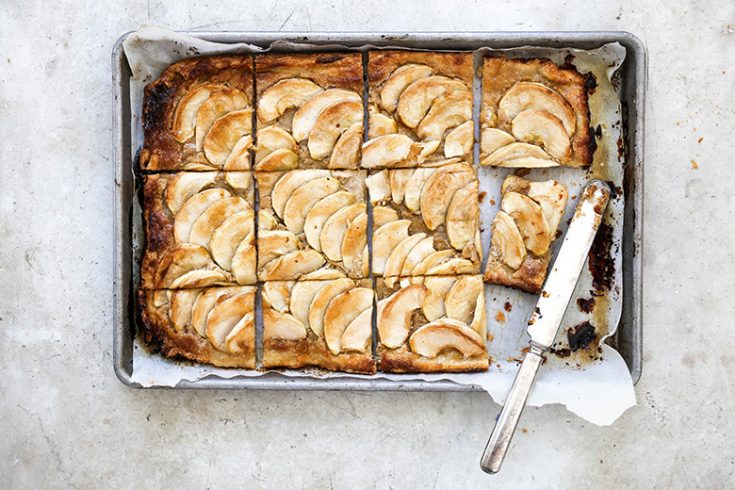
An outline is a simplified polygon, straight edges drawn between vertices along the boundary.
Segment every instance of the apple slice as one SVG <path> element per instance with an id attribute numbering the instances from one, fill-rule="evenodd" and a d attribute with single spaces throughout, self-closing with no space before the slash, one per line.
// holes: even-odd
<path id="1" fill-rule="evenodd" d="M 214 84 L 202 84 L 188 91 L 179 101 L 174 112 L 172 131 L 175 139 L 180 143 L 184 143 L 195 135 L 196 115 L 202 104 L 209 98 L 211 93 L 222 87 Z"/>
<path id="2" fill-rule="evenodd" d="M 263 336 L 264 340 L 276 339 L 290 341 L 297 341 L 306 339 L 307 335 L 306 329 L 304 325 L 291 315 L 286 313 L 281 313 L 269 308 L 263 308 Z"/>
<path id="3" fill-rule="evenodd" d="M 422 306 L 422 311 L 427 320 L 431 322 L 440 318 L 446 316 L 445 303 L 445 298 L 447 294 L 457 282 L 457 278 L 450 276 L 434 276 L 425 278 L 423 283 L 427 290 L 427 293 Z"/>
<path id="4" fill-rule="evenodd" d="M 408 255 L 413 248 L 426 237 L 426 233 L 419 233 L 409 236 L 403 240 L 391 251 L 385 264 L 384 276 L 386 285 L 391 289 L 402 272 L 405 261 Z"/>
<path id="5" fill-rule="evenodd" d="M 211 344 L 217 349 L 223 351 L 227 351 L 225 340 L 227 336 L 235 326 L 246 314 L 254 312 L 255 295 L 255 291 L 246 291 L 229 297 L 216 303 L 207 316 L 206 327 L 207 336 Z"/>
<path id="6" fill-rule="evenodd" d="M 427 270 L 426 275 L 453 275 L 472 274 L 477 273 L 477 267 L 470 260 L 458 257 L 454 257 L 444 262 L 442 262 Z"/>
<path id="7" fill-rule="evenodd" d="M 478 230 L 480 214 L 478 199 L 479 188 L 477 180 L 472 180 L 459 190 L 457 190 L 451 200 L 446 214 L 445 225 L 446 232 L 451 246 L 460 251 L 469 243 L 473 241 Z"/>
<path id="8" fill-rule="evenodd" d="M 302 275 L 313 271 L 319 268 L 325 263 L 325 259 L 320 253 L 313 250 L 296 250 L 285 254 L 269 262 L 263 267 L 262 280 L 288 280 L 297 279 Z"/>
<path id="9" fill-rule="evenodd" d="M 516 224 L 524 240 L 525 248 L 536 255 L 541 256 L 545 254 L 548 250 L 551 240 L 549 228 L 540 205 L 527 196 L 514 192 L 509 192 L 502 196 L 501 209 L 511 217 Z"/>
<path id="10" fill-rule="evenodd" d="M 308 321 L 309 328 L 319 337 L 323 337 L 325 314 L 326 310 L 333 298 L 346 291 L 355 288 L 354 280 L 344 278 L 328 282 L 320 289 L 315 294 L 309 306 Z"/>
<path id="11" fill-rule="evenodd" d="M 226 198 L 232 196 L 229 192 L 220 188 L 215 188 L 202 191 L 194 195 L 186 201 L 175 215 L 174 220 L 174 237 L 177 242 L 185 243 L 189 242 L 190 233 L 197 219 L 213 204 Z"/>
<path id="12" fill-rule="evenodd" d="M 276 119 L 285 113 L 288 109 L 301 106 L 304 102 L 323 91 L 323 89 L 310 80 L 302 78 L 291 78 L 281 80 L 265 90 L 258 98 L 258 107 L 257 112 L 260 123 L 268 123 Z"/>
<path id="13" fill-rule="evenodd" d="M 394 119 L 374 110 L 371 110 L 368 119 L 368 139 L 371 139 L 388 134 L 393 134 L 398 131 L 397 124 Z"/>
<path id="14" fill-rule="evenodd" d="M 195 301 L 201 290 L 192 289 L 172 291 L 169 316 L 174 327 L 177 332 L 184 332 L 187 327 L 191 325 L 192 309 Z"/>
<path id="15" fill-rule="evenodd" d="M 461 277 L 456 282 L 446 294 L 444 299 L 446 316 L 468 324 L 472 321 L 476 307 L 477 299 L 479 295 L 483 293 L 483 286 L 482 277 L 473 275 Z"/>
<path id="16" fill-rule="evenodd" d="M 457 351 L 465 357 L 471 357 L 481 355 L 486 352 L 485 342 L 476 332 L 463 323 L 453 319 L 443 318 L 427 324 L 417 329 L 411 336 L 409 340 L 410 347 L 413 352 L 424 357 L 432 359 L 447 351 Z"/>
<path id="17" fill-rule="evenodd" d="M 415 266 L 428 256 L 436 251 L 433 245 L 434 241 L 433 237 L 428 236 L 420 241 L 410 250 L 403 263 L 400 275 L 405 276 L 410 276 Z"/>
<path id="18" fill-rule="evenodd" d="M 472 119 L 472 95 L 469 90 L 464 90 L 451 93 L 437 98 L 434 102 L 426 115 L 421 121 L 417 129 L 417 135 L 424 140 L 442 140 L 447 129 L 455 127 Z"/>
<path id="19" fill-rule="evenodd" d="M 396 204 L 401 204 L 404 199 L 406 186 L 408 181 L 413 173 L 413 169 L 396 169 L 389 172 L 389 181 L 391 189 L 391 199 Z"/>
<path id="20" fill-rule="evenodd" d="M 258 212 L 258 230 L 262 232 L 263 231 L 268 231 L 273 230 L 277 227 L 277 222 L 273 215 L 270 211 L 261 208 Z"/>
<path id="21" fill-rule="evenodd" d="M 235 214 L 252 209 L 251 205 L 241 197 L 233 196 L 217 201 L 212 204 L 196 219 L 191 228 L 189 236 L 188 242 L 200 245 L 207 246 L 211 240 L 214 232 L 226 219 Z"/>
<path id="22" fill-rule="evenodd" d="M 480 137 L 480 150 L 483 155 L 488 155 L 494 152 L 500 148 L 515 142 L 515 138 L 510 134 L 502 130 L 495 128 L 483 128 Z M 488 165 L 485 162 L 486 158 L 480 163 L 483 165 Z"/>
<path id="23" fill-rule="evenodd" d="M 559 166 L 559 163 L 553 160 L 541 147 L 527 143 L 519 142 L 515 142 L 500 148 L 489 155 L 480 164 L 485 165 L 514 168 L 541 168 Z"/>
<path id="24" fill-rule="evenodd" d="M 250 150 L 253 146 L 253 136 L 249 134 L 243 136 L 237 141 L 229 154 L 226 158 L 223 165 L 223 170 L 228 171 L 241 171 L 251 169 L 250 154 Z"/>
<path id="25" fill-rule="evenodd" d="M 378 311 L 377 326 L 381 344 L 390 349 L 395 349 L 401 347 L 404 343 L 409 334 L 411 326 L 411 318 L 414 311 L 421 308 L 426 294 L 426 288 L 422 285 L 416 284 L 403 288 L 392 294 L 382 306 L 382 310 Z"/>
<path id="26" fill-rule="evenodd" d="M 362 168 L 397 167 L 404 166 L 411 163 L 418 155 L 422 149 L 419 143 L 415 142 L 409 137 L 403 134 L 388 134 L 371 139 L 362 145 Z"/>
<path id="27" fill-rule="evenodd" d="M 349 100 L 345 100 L 331 105 L 326 108 L 319 114 L 309 135 L 307 144 L 311 157 L 315 160 L 321 160 L 330 155 L 339 137 L 348 129 L 357 124 L 362 124 L 363 116 L 363 106 L 361 101 Z"/>
<path id="28" fill-rule="evenodd" d="M 345 233 L 341 246 L 341 254 L 344 267 L 350 277 L 359 277 L 363 269 L 363 251 L 367 246 L 367 233 L 368 217 L 366 211 L 357 215 L 350 223 Z"/>
<path id="29" fill-rule="evenodd" d="M 326 220 L 320 235 L 321 250 L 328 259 L 332 261 L 342 261 L 342 256 L 341 250 L 345 234 L 350 223 L 354 219 L 360 214 L 365 212 L 366 208 L 366 203 L 357 203 L 351 205 L 336 212 Z"/>
<path id="30" fill-rule="evenodd" d="M 440 168 L 427 179 L 421 194 L 420 202 L 422 218 L 429 230 L 435 230 L 445 222 L 448 207 L 455 193 L 475 178 L 472 168 L 463 164 L 454 164 Z"/>
<path id="31" fill-rule="evenodd" d="M 198 193 L 205 187 L 213 183 L 216 175 L 214 172 L 182 172 L 174 175 L 168 182 L 166 186 L 165 202 L 169 210 L 175 215 L 180 209 L 185 202 Z"/>
<path id="32" fill-rule="evenodd" d="M 359 352 L 363 353 L 367 351 L 370 346 L 372 338 L 372 316 L 373 310 L 372 304 L 365 309 L 351 322 L 347 325 L 341 338 L 339 347 L 341 352 Z"/>
<path id="33" fill-rule="evenodd" d="M 222 86 L 211 93 L 209 98 L 203 102 L 197 111 L 196 115 L 195 142 L 197 151 L 202 151 L 204 139 L 217 119 L 224 114 L 244 108 L 248 105 L 248 100 L 244 93 L 236 89 Z"/>
<path id="34" fill-rule="evenodd" d="M 511 122 L 521 111 L 532 110 L 541 110 L 549 113 L 561 121 L 569 137 L 574 136 L 576 125 L 574 111 L 564 97 L 556 91 L 542 84 L 533 82 L 519 82 L 514 85 L 503 95 L 498 104 L 498 117 L 501 122 Z"/>
<path id="35" fill-rule="evenodd" d="M 276 311 L 285 312 L 289 310 L 289 302 L 293 286 L 294 286 L 294 281 L 275 281 L 263 283 L 261 295 L 263 302 L 263 307 L 275 309 Z"/>
<path id="36" fill-rule="evenodd" d="M 345 278 L 346 276 L 343 272 L 337 269 L 327 266 L 322 267 L 309 273 L 305 274 L 299 278 L 301 282 L 302 281 L 312 281 L 331 280 Z"/>
<path id="37" fill-rule="evenodd" d="M 257 139 L 258 143 L 255 152 L 255 157 L 256 169 L 259 169 L 258 164 L 272 153 L 279 149 L 288 150 L 294 153 L 298 152 L 299 148 L 298 144 L 292 136 L 286 130 L 274 125 L 261 128 L 257 132 Z"/>
<path id="38" fill-rule="evenodd" d="M 334 297 L 329 303 L 324 313 L 323 330 L 324 338 L 328 348 L 332 354 L 337 355 L 341 352 L 340 342 L 347 327 L 361 313 L 372 306 L 374 294 L 373 289 L 361 287 L 347 290 Z"/>
<path id="39" fill-rule="evenodd" d="M 526 249 L 524 243 L 523 238 L 514 221 L 509 215 L 502 211 L 498 211 L 492 223 L 491 254 L 497 253 L 499 260 L 515 270 L 519 269 L 526 256 Z"/>
<path id="40" fill-rule="evenodd" d="M 417 80 L 428 77 L 432 74 L 432 70 L 429 66 L 417 64 L 407 64 L 398 68 L 392 72 L 389 78 L 385 81 L 380 90 L 380 103 L 382 107 L 391 113 L 395 111 L 398 103 L 399 97 L 408 86 Z"/>
<path id="41" fill-rule="evenodd" d="M 226 284 L 230 280 L 222 270 L 212 269 L 198 269 L 187 272 L 173 280 L 168 287 L 171 289 L 199 288 L 221 284 Z"/>
<path id="42" fill-rule="evenodd" d="M 487 339 L 487 321 L 486 306 L 484 292 L 484 287 L 480 292 L 477 297 L 475 309 L 471 322 L 469 326 L 480 335 L 482 339 Z"/>
<path id="43" fill-rule="evenodd" d="M 360 152 L 362 144 L 363 126 L 361 122 L 355 124 L 344 132 L 337 141 L 332 152 L 329 163 L 327 167 L 331 169 L 358 169 L 360 158 Z"/>
<path id="44" fill-rule="evenodd" d="M 255 233 L 251 232 L 245 236 L 236 249 L 232 259 L 232 273 L 237 283 L 242 285 L 251 284 L 255 284 L 257 280 L 256 267 L 257 258 L 256 255 Z"/>
<path id="45" fill-rule="evenodd" d="M 292 315 L 304 325 L 309 325 L 308 315 L 310 306 L 313 299 L 317 292 L 324 287 L 327 283 L 322 281 L 306 280 L 304 276 L 301 280 L 296 282 L 291 291 L 289 303 L 289 309 Z"/>
<path id="46" fill-rule="evenodd" d="M 193 304 L 191 316 L 191 325 L 201 337 L 207 337 L 207 327 L 206 323 L 209 313 L 220 298 L 230 296 L 236 293 L 240 293 L 250 291 L 254 291 L 255 287 L 220 287 L 216 288 L 210 288 L 202 290 L 195 300 Z"/>
<path id="47" fill-rule="evenodd" d="M 204 138 L 203 143 L 203 148 L 205 156 L 211 163 L 219 167 L 223 166 L 225 161 L 231 153 L 237 142 L 244 136 L 249 135 L 252 131 L 252 109 L 243 109 L 230 112 L 221 116 L 214 122 Z"/>
<path id="48" fill-rule="evenodd" d="M 225 349 L 231 353 L 236 354 L 246 351 L 255 352 L 255 313 L 246 313 L 240 321 L 236 324 L 225 338 Z"/>
<path id="49" fill-rule="evenodd" d="M 519 113 L 513 120 L 511 124 L 511 130 L 513 135 L 517 140 L 542 146 L 548 154 L 558 161 L 565 162 L 571 158 L 571 146 L 569 137 L 561 121 L 556 117 L 548 112 L 541 110 L 526 110 Z"/>
<path id="50" fill-rule="evenodd" d="M 193 270 L 209 268 L 213 268 L 214 265 L 206 248 L 201 246 L 190 244 L 177 244 L 177 245 L 167 248 L 160 258 L 155 275 L 156 280 L 154 287 L 169 288 L 171 283 L 179 277 Z"/>
<path id="51" fill-rule="evenodd" d="M 365 180 L 370 200 L 373 204 L 384 201 L 391 195 L 390 174 L 389 170 L 383 170 L 368 176 Z"/>
<path id="52" fill-rule="evenodd" d="M 341 187 L 339 181 L 333 177 L 323 177 L 305 183 L 292 192 L 284 207 L 283 216 L 284 223 L 289 230 L 296 234 L 303 233 L 306 216 L 315 204 L 325 197 L 338 191 Z"/>
<path id="53" fill-rule="evenodd" d="M 212 257 L 219 266 L 226 270 L 232 270 L 232 260 L 235 253 L 240 244 L 248 234 L 252 234 L 254 230 L 254 212 L 251 207 L 244 211 L 233 214 L 224 220 L 222 224 L 214 230 L 209 246 Z"/>
<path id="54" fill-rule="evenodd" d="M 390 222 L 398 220 L 399 217 L 397 212 L 391 208 L 384 206 L 373 206 L 373 228 L 377 229 L 386 224 Z"/>
<path id="55" fill-rule="evenodd" d="M 404 201 L 407 208 L 412 211 L 419 211 L 421 206 L 420 201 L 422 191 L 427 179 L 438 169 L 434 168 L 419 168 L 414 171 L 406 185 Z"/>
<path id="56" fill-rule="evenodd" d="M 409 236 L 408 231 L 411 223 L 410 220 L 397 220 L 385 224 L 377 228 L 373 234 L 373 259 L 372 261 L 373 273 L 377 275 L 383 275 L 388 258 L 391 253 L 396 247 L 400 243 Z"/>
<path id="57" fill-rule="evenodd" d="M 530 198 L 539 203 L 542 209 L 549 228 L 550 236 L 554 237 L 564 213 L 568 196 L 568 192 L 565 186 L 553 180 L 539 182 L 529 182 L 527 194 Z"/>
<path id="58" fill-rule="evenodd" d="M 298 239 L 293 233 L 283 230 L 273 230 L 269 231 L 260 231 L 258 238 L 258 262 L 262 266 L 275 259 L 285 254 L 296 250 L 298 246 Z"/>
<path id="59" fill-rule="evenodd" d="M 416 128 L 426 115 L 436 99 L 443 96 L 457 92 L 464 92 L 468 90 L 466 86 L 462 81 L 442 76 L 430 76 L 415 81 L 408 86 L 400 96 L 397 106 L 396 113 L 403 123 L 410 128 Z"/>
<path id="60" fill-rule="evenodd" d="M 298 167 L 298 155 L 293 150 L 282 148 L 278 148 L 261 159 L 255 166 L 255 170 L 260 171 L 285 171 L 294 169 Z"/>
<path id="61" fill-rule="evenodd" d="M 361 96 L 351 90 L 336 89 L 328 89 L 315 95 L 304 102 L 294 114 L 292 124 L 292 134 L 296 141 L 302 141 L 307 138 L 315 126 L 319 115 L 327 108 L 338 102 L 347 101 L 354 101 L 362 104 L 362 100 Z"/>
<path id="62" fill-rule="evenodd" d="M 308 244 L 316 250 L 321 251 L 320 235 L 325 223 L 334 213 L 355 203 L 357 197 L 353 194 L 347 191 L 338 191 L 323 198 L 314 204 L 306 214 L 303 229 Z"/>
<path id="63" fill-rule="evenodd" d="M 472 147 L 474 140 L 474 128 L 473 121 L 470 119 L 456 127 L 447 134 L 444 145 L 444 154 L 446 158 L 457 157 L 461 157 L 472 154 Z"/>
<path id="64" fill-rule="evenodd" d="M 412 271 L 412 276 L 421 276 L 426 275 L 428 271 L 455 256 L 456 252 L 450 248 L 432 253 L 425 257 L 422 261 L 415 265 Z"/>
<path id="65" fill-rule="evenodd" d="M 313 180 L 331 176 L 331 171 L 324 169 L 312 169 L 299 171 L 288 172 L 281 176 L 275 184 L 271 192 L 271 205 L 277 216 L 283 217 L 284 209 L 287 201 L 295 190 L 305 183 Z"/>

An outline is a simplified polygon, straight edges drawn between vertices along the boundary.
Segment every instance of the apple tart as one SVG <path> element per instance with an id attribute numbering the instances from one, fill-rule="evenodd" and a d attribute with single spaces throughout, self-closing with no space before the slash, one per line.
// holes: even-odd
<path id="1" fill-rule="evenodd" d="M 256 288 L 252 286 L 235 286 L 177 290 L 139 290 L 138 295 L 144 334 L 149 342 L 154 341 L 166 357 L 179 357 L 224 367 L 256 368 L 255 327 L 255 300 Z"/>
<path id="2" fill-rule="evenodd" d="M 365 198 L 365 171 L 315 169 L 298 169 L 285 172 L 257 172 L 256 177 L 260 202 L 258 217 L 258 277 L 261 281 L 332 279 L 348 276 L 354 278 L 366 278 L 369 274 L 369 260 L 367 240 L 368 219 Z"/>
<path id="3" fill-rule="evenodd" d="M 481 165 L 524 168 L 564 166 L 580 167 L 590 165 L 596 144 L 588 127 L 590 123 L 587 80 L 572 67 L 560 67 L 548 60 L 538 59 L 514 59 L 486 56 L 483 67 L 482 96 L 480 123 Z"/>
<path id="4" fill-rule="evenodd" d="M 263 368 L 283 367 L 288 368 L 319 367 L 325 369 L 361 373 L 374 373 L 376 369 L 372 354 L 372 322 L 374 293 L 369 280 L 355 280 L 347 278 L 330 280 L 304 281 L 280 281 L 264 283 L 261 291 L 263 310 Z"/>
<path id="5" fill-rule="evenodd" d="M 368 137 L 362 149 L 362 168 L 399 168 L 416 167 L 439 160 L 456 157 L 471 162 L 474 128 L 472 117 L 473 97 L 472 93 L 473 75 L 472 53 L 443 52 L 389 51 L 372 51 L 368 53 L 368 94 L 369 98 Z"/>
<path id="6" fill-rule="evenodd" d="M 559 224 L 564 214 L 568 193 L 564 185 L 552 180 L 538 182 L 530 181 L 511 174 L 504 180 L 501 190 L 501 204 L 492 224 L 491 244 L 484 277 L 487 282 L 512 287 L 531 293 L 538 294 L 544 283 L 550 258 L 551 243 L 556 237 Z"/>
<path id="7" fill-rule="evenodd" d="M 246 170 L 250 168 L 250 150 L 252 143 L 253 58 L 249 56 L 214 56 L 188 59 L 174 64 L 167 68 L 158 79 L 146 86 L 144 95 L 143 112 L 144 145 L 140 155 L 140 165 L 143 170 L 155 171 L 160 170 Z"/>
<path id="8" fill-rule="evenodd" d="M 362 57 L 360 53 L 332 53 L 309 54 L 269 54 L 259 55 L 255 57 L 257 97 L 257 130 L 254 168 L 259 171 L 281 171 L 301 168 L 358 169 L 364 124 Z"/>
<path id="9" fill-rule="evenodd" d="M 183 172 L 172 174 L 143 175 L 143 214 L 146 237 L 146 248 L 141 267 L 141 287 L 145 289 L 175 289 L 198 288 L 216 285 L 250 285 L 256 283 L 256 259 L 254 193 L 251 172 Z"/>
<path id="10" fill-rule="evenodd" d="M 486 342 L 486 314 L 483 282 L 481 275 L 464 275 L 403 278 L 390 284 L 383 278 L 377 279 L 377 321 L 379 370 L 389 372 L 454 372 L 487 370 L 489 363 Z"/>
<path id="11" fill-rule="evenodd" d="M 386 169 L 371 175 L 365 180 L 373 207 L 372 270 L 376 276 L 384 276 L 391 285 L 395 277 L 434 275 L 480 274 L 482 256 L 479 222 L 478 181 L 473 167 L 465 162 L 452 162 L 441 166 L 410 169 Z"/>

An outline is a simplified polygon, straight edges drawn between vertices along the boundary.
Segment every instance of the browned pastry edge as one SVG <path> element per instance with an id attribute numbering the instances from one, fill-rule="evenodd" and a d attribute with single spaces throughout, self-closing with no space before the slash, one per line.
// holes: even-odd
<path id="1" fill-rule="evenodd" d="M 177 332 L 173 327 L 165 312 L 162 308 L 156 308 L 154 304 L 154 296 L 161 290 L 139 290 L 137 296 L 143 329 L 144 339 L 147 344 L 157 346 L 165 357 L 174 358 L 179 357 L 198 362 L 207 363 L 220 367 L 234 367 L 252 369 L 256 368 L 255 345 L 253 345 L 251 350 L 235 355 L 222 352 L 214 348 L 207 340 L 202 338 L 195 332 Z"/>
<path id="2" fill-rule="evenodd" d="M 512 287 L 533 294 L 540 294 L 545 279 L 550 257 L 549 251 L 544 257 L 535 256 L 529 252 L 522 263 L 520 268 L 512 274 L 508 274 L 502 264 L 489 253 L 488 261 L 484 275 L 484 280 L 488 283 Z"/>
<path id="3" fill-rule="evenodd" d="M 406 373 L 451 372 L 463 372 L 486 371 L 489 367 L 489 356 L 476 356 L 469 358 L 462 358 L 455 356 L 440 355 L 433 359 L 426 358 L 409 351 L 405 346 L 398 349 L 388 349 L 378 343 L 378 369 L 383 372 Z"/>
<path id="4" fill-rule="evenodd" d="M 442 75 L 459 79 L 466 83 L 471 89 L 473 81 L 473 52 L 431 52 L 396 50 L 376 50 L 368 52 L 368 81 L 370 100 L 377 96 L 374 89 L 387 80 L 395 69 L 406 64 L 423 64 L 431 67 L 437 75 Z"/>
<path id="5" fill-rule="evenodd" d="M 179 99 L 192 87 L 206 82 L 225 85 L 241 90 L 252 104 L 253 98 L 253 55 L 238 55 L 236 56 L 212 56 L 187 59 L 173 64 L 166 69 L 157 80 L 150 83 L 145 87 L 142 116 L 144 135 L 144 143 L 139 159 L 140 168 L 145 171 L 176 170 L 211 170 L 212 166 L 201 155 L 197 155 L 190 142 L 182 144 L 175 139 L 171 131 L 175 109 Z"/>
<path id="6" fill-rule="evenodd" d="M 332 354 L 322 342 L 312 341 L 307 339 L 298 341 L 278 339 L 265 339 L 263 350 L 263 368 L 291 368 L 296 369 L 308 367 L 316 367 L 328 370 L 370 374 L 376 373 L 376 363 L 372 357 L 371 352 L 363 353 L 341 353 L 337 355 Z"/>
<path id="7" fill-rule="evenodd" d="M 590 129 L 590 119 L 588 85 L 587 79 L 573 67 L 559 67 L 550 60 L 533 58 L 527 59 L 515 59 L 500 57 L 486 56 L 483 63 L 482 76 L 481 127 L 488 111 L 496 112 L 497 103 L 505 92 L 518 81 L 529 81 L 541 83 L 554 89 L 566 99 L 574 111 L 577 121 L 574 137 L 572 139 L 572 159 L 567 166 L 586 166 L 591 164 L 596 144 Z"/>
<path id="8" fill-rule="evenodd" d="M 324 88 L 341 88 L 355 91 L 362 95 L 363 83 L 362 54 L 351 52 L 325 52 L 321 53 L 287 54 L 270 53 L 255 56 L 256 78 L 256 91 L 258 95 L 277 82 L 283 79 L 296 77 L 309 79 Z"/>

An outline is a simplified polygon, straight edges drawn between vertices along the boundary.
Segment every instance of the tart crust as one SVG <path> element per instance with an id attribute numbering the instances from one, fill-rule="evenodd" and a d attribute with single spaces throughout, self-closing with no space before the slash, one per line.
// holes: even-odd
<path id="1" fill-rule="evenodd" d="M 595 147 L 595 142 L 590 129 L 590 115 L 588 101 L 588 83 L 586 78 L 573 67 L 560 67 L 547 59 L 515 59 L 487 56 L 484 60 L 482 71 L 482 96 L 480 122 L 481 130 L 481 165 L 524 167 L 563 165 L 582 168 L 591 164 Z M 549 153 L 544 157 L 553 160 L 546 165 L 518 161 L 514 164 L 491 156 L 494 151 L 512 141 L 525 142 L 535 145 Z M 526 116 L 514 121 L 510 116 L 516 118 L 522 114 Z M 497 129 L 506 134 L 498 133 L 487 129 Z M 525 153 L 515 153 L 516 157 Z M 514 109 L 509 112 L 506 107 Z"/>
<path id="2" fill-rule="evenodd" d="M 195 129 L 205 132 L 209 124 L 213 126 L 218 118 L 234 111 L 242 111 L 239 129 L 244 137 L 251 133 L 252 121 L 253 80 L 253 56 L 212 56 L 188 59 L 169 66 L 159 78 L 145 87 L 142 118 L 144 133 L 144 143 L 139 160 L 141 169 L 145 171 L 176 170 L 214 170 L 223 168 L 225 164 L 220 158 L 210 161 L 201 144 L 197 147 L 197 137 L 192 128 L 181 128 L 182 120 L 197 116 L 201 110 L 202 126 Z M 225 169 L 240 170 L 249 168 L 250 158 L 246 148 L 238 160 Z M 226 149 L 230 148 L 233 142 L 214 141 Z M 201 90 L 211 89 L 209 99 Z M 213 112 L 208 116 L 203 112 L 208 109 Z M 187 114 L 184 103 L 191 107 Z M 242 141 L 240 150 L 248 142 Z M 214 94 L 221 98 L 214 101 Z"/>
<path id="3" fill-rule="evenodd" d="M 209 288 L 183 291 L 159 290 L 138 290 L 138 299 L 144 336 L 147 343 L 156 345 L 164 356 L 171 358 L 178 357 L 222 367 L 235 367 L 252 369 L 256 367 L 254 310 L 256 289 L 253 285 L 229 288 Z M 214 339 L 218 335 L 230 340 L 216 348 L 207 336 L 205 323 L 205 335 L 200 335 L 191 324 L 191 318 L 183 320 L 178 328 L 172 318 L 173 304 L 177 301 L 173 296 L 188 294 L 192 295 L 181 302 L 190 309 L 184 312 L 184 316 L 189 316 L 193 308 L 202 308 L 203 305 L 194 306 L 204 293 L 208 295 L 220 296 L 216 303 L 211 301 L 206 305 L 210 314 L 209 318 L 228 316 L 220 325 L 223 331 L 210 330 Z M 215 308 L 222 310 L 216 315 L 211 315 Z M 234 300 L 225 303 L 230 297 Z"/>

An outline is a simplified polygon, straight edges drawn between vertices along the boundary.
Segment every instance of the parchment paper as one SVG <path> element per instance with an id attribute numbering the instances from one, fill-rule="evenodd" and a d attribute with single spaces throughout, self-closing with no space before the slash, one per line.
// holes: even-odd
<path id="1" fill-rule="evenodd" d="M 601 178 L 621 189 L 623 180 L 622 157 L 618 155 L 617 146 L 621 130 L 620 98 L 614 83 L 614 73 L 625 58 L 625 49 L 616 42 L 591 51 L 526 47 L 498 50 L 511 57 L 546 57 L 558 63 L 571 62 L 582 73 L 593 73 L 598 84 L 590 97 L 591 126 L 601 132 L 593 166 L 587 171 L 569 168 L 540 169 L 529 172 L 528 179 L 554 178 L 568 186 L 570 198 L 560 229 L 564 232 L 583 184 L 591 178 Z M 602 343 L 598 349 L 592 348 L 565 356 L 549 354 L 529 399 L 529 406 L 561 403 L 570 411 L 597 425 L 609 425 L 636 402 L 630 373 L 622 357 L 611 347 Z M 486 373 L 403 375 L 378 373 L 371 376 L 325 372 L 317 370 L 280 372 L 284 377 L 315 377 L 384 378 L 397 381 L 420 380 L 431 381 L 444 380 L 481 387 L 499 404 L 503 403 L 514 378 L 523 349 L 527 344 L 526 324 L 538 297 L 503 287 L 487 285 L 485 289 L 488 314 L 488 332 L 494 337 L 487 345 L 493 359 L 490 370 Z M 131 80 L 132 154 L 136 153 L 143 141 L 140 118 L 144 85 L 157 78 L 169 64 L 188 57 L 210 54 L 262 52 L 263 48 L 246 44 L 221 44 L 204 41 L 154 26 L 145 26 L 125 39 L 124 48 L 134 76 Z M 564 330 L 587 320 L 595 326 L 600 341 L 613 334 L 620 318 L 622 303 L 622 264 L 623 196 L 621 192 L 610 203 L 605 218 L 612 231 L 611 253 L 615 267 L 609 290 L 597 294 L 594 310 L 587 314 L 576 307 L 576 298 L 590 299 L 593 277 L 586 266 L 583 271 L 560 330 L 556 348 L 564 354 L 567 341 Z M 175 386 L 183 380 L 194 381 L 207 376 L 218 376 L 224 378 L 262 376 L 262 371 L 234 370 L 172 361 L 153 354 L 136 338 L 134 346 L 132 381 L 144 386 Z M 481 193 L 485 193 L 481 206 L 482 247 L 486 255 L 490 241 L 490 225 L 500 203 L 500 185 L 509 170 L 478 167 Z M 279 42 L 295 50 L 312 51 L 331 47 Z M 486 52 L 495 51 L 485 47 L 475 52 L 476 66 Z M 134 237 L 135 255 L 139 255 L 140 237 Z M 553 249 L 554 258 L 562 240 L 556 239 Z M 478 161 L 479 148 L 476 144 L 474 160 Z M 479 83 L 476 79 L 475 90 L 479 96 Z"/>

